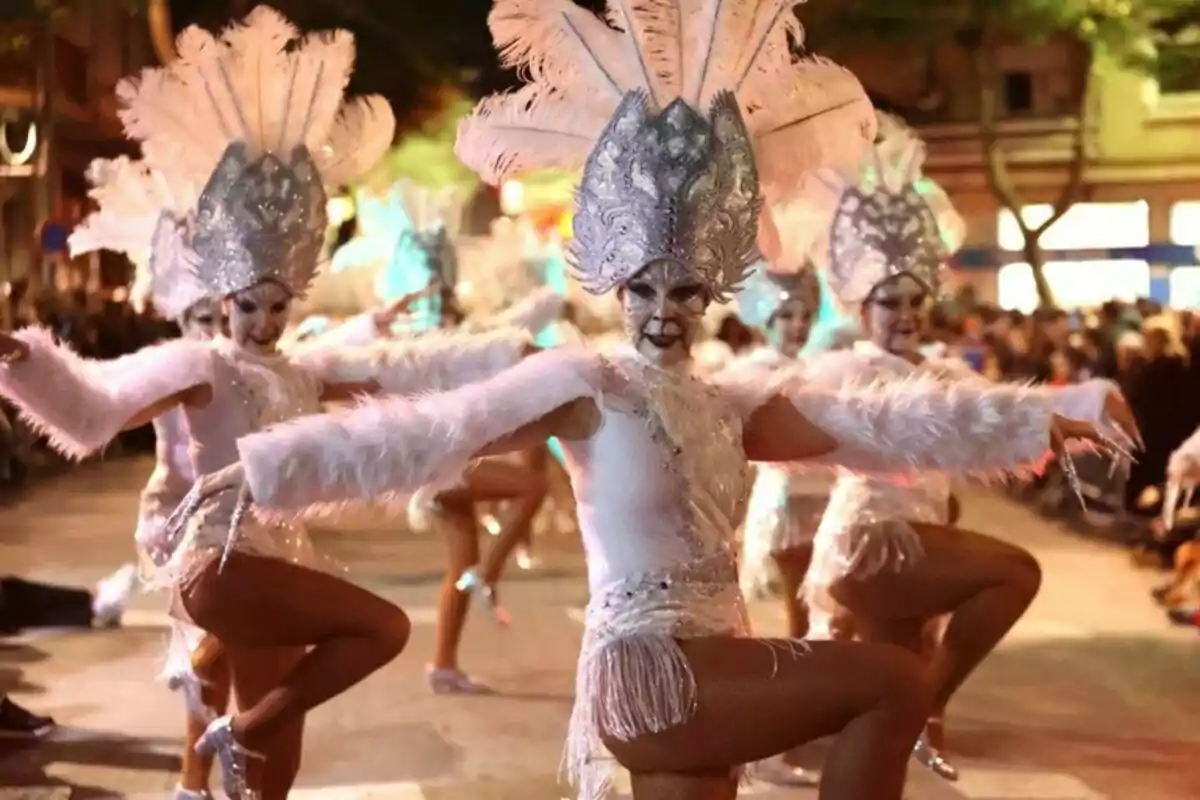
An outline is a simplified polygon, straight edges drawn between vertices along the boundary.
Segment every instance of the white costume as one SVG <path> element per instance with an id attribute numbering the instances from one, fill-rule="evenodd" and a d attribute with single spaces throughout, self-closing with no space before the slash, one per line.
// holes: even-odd
<path id="1" fill-rule="evenodd" d="M 783 398 L 842 445 L 829 459 L 860 469 L 1010 469 L 1044 453 L 1053 409 L 1022 387 L 960 387 L 949 392 L 920 380 L 889 388 L 820 392 L 779 381 L 701 381 L 681 369 L 660 369 L 632 351 L 606 356 L 582 349 L 562 348 L 541 353 L 483 383 L 415 401 L 371 401 L 348 413 L 308 418 L 242 437 L 237 443 L 249 490 L 267 520 L 329 511 L 351 501 L 399 498 L 426 484 L 453 481 L 481 448 L 573 401 L 594 401 L 601 419 L 590 439 L 564 442 L 586 552 L 591 593 L 567 750 L 568 766 L 585 800 L 601 797 L 612 771 L 601 742 L 601 730 L 624 740 L 683 723 L 693 714 L 697 687 L 678 638 L 749 635 L 735 568 L 734 529 L 743 511 L 750 476 L 741 434 L 749 417 L 771 398 Z M 685 18 L 681 38 L 632 11 L 611 10 L 622 31 L 573 6 L 555 17 L 532 17 L 515 2 L 499 2 L 491 15 L 493 33 L 513 63 L 531 64 L 538 81 L 514 94 L 486 99 L 460 129 L 458 154 L 494 182 L 522 168 L 576 163 L 590 150 L 579 193 L 572 251 L 576 273 L 592 292 L 619 286 L 649 263 L 667 258 L 687 266 L 717 299 L 734 289 L 754 260 L 761 186 L 787 193 L 807 169 L 857 158 L 875 117 L 853 76 L 823 62 L 792 62 L 786 37 L 794 18 L 730 3 L 730 17 L 711 27 Z M 1020 403 L 1041 425 L 1018 436 L 990 409 Z M 712 59 L 707 76 L 700 68 L 707 52 L 749 54 Z M 664 62 L 643 73 L 639 54 Z M 774 136 L 780 125 L 797 132 L 785 141 Z M 809 128 L 785 125 L 798 118 L 811 119 Z M 751 145 L 761 145 L 757 170 Z"/>
<path id="2" fill-rule="evenodd" d="M 854 180 L 825 175 L 825 184 L 839 189 L 830 235 L 827 274 L 831 289 L 845 309 L 859 309 L 879 284 L 897 275 L 909 275 L 936 295 L 943 265 L 962 240 L 962 225 L 947 197 L 919 173 L 924 159 L 924 144 L 898 121 L 883 116 L 880 122 L 881 138 Z M 919 539 L 909 522 L 947 523 L 951 483 L 942 475 L 912 476 L 869 475 L 843 469 L 839 473 L 814 542 L 814 553 L 804 587 L 810 610 L 810 638 L 829 638 L 838 606 L 827 593 L 830 584 L 850 574 L 868 575 L 882 569 L 899 568 L 922 553 Z M 883 385 L 923 378 L 946 383 L 948 391 L 990 385 L 960 360 L 927 358 L 917 365 L 863 340 L 849 350 L 809 360 L 806 379 L 821 386 Z M 1014 440 L 1042 435 L 1046 402 L 1059 415 L 1105 424 L 1105 400 L 1113 385 L 1106 381 L 1094 381 L 1060 390 L 1039 389 L 1021 403 L 1006 402 L 984 411 L 1000 418 Z M 981 463 L 965 470 L 984 480 L 996 477 Z"/>

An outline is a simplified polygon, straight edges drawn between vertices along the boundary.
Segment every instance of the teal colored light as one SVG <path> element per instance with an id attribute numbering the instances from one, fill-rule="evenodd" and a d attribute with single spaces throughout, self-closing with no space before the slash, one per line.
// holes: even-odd
<path id="1" fill-rule="evenodd" d="M 430 265 L 427 253 L 414 241 L 415 227 L 405 210 L 401 195 L 397 187 L 393 187 L 380 199 L 362 188 L 355 191 L 355 201 L 359 234 L 333 254 L 330 267 L 334 273 L 350 269 L 380 267 L 375 282 L 375 293 L 381 303 L 389 303 L 407 294 L 421 290 L 438 277 Z M 438 327 L 441 317 L 441 297 L 432 296 L 419 299 L 410 309 L 407 330 L 426 330 Z"/>

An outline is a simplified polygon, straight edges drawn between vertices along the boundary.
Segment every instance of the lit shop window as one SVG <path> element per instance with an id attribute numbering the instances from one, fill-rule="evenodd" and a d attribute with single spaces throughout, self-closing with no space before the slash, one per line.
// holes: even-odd
<path id="1" fill-rule="evenodd" d="M 1073 249 L 1146 246 L 1150 243 L 1149 220 L 1149 205 L 1144 201 L 1117 203 L 1078 203 L 1073 206 L 1042 235 L 1040 242 L 1042 249 Z M 997 241 L 1000 249 L 1007 251 L 1018 251 L 1022 249 L 1022 238 L 1014 215 L 1006 209 L 1001 209 L 998 219 Z M 1052 206 L 1048 204 L 1024 206 L 1022 216 L 1028 225 L 1037 226 L 1052 215 Z M 1200 207 L 1195 213 L 1200 214 Z"/>
<path id="2" fill-rule="evenodd" d="M 1192 246 L 1197 248 L 1196 262 L 1200 263 L 1200 201 L 1184 201 L 1173 204 L 1170 212 L 1169 229 L 1171 243 Z M 1177 308 L 1200 308 L 1200 266 L 1192 265 L 1175 266 L 1171 271 L 1169 279 L 1169 301 L 1171 306 Z"/>
<path id="3" fill-rule="evenodd" d="M 1051 262 L 1045 265 L 1045 275 L 1058 304 L 1065 308 L 1092 308 L 1112 299 L 1130 301 L 1150 295 L 1150 270 L 1147 262 L 1136 260 L 1104 260 L 1095 261 Z M 1027 263 L 1011 263 L 1002 267 L 997 274 L 997 296 L 1000 307 L 1028 312 L 1037 308 L 1037 293 L 1031 270 Z"/>
<path id="4" fill-rule="evenodd" d="M 1169 305 L 1175 308 L 1200 308 L 1200 266 L 1185 266 L 1172 269 L 1169 278 Z"/>
<path id="5" fill-rule="evenodd" d="M 1186 201 L 1176 203 L 1172 206 L 1170 214 L 1170 238 L 1172 243 L 1184 245 L 1200 246 L 1200 201 Z"/>

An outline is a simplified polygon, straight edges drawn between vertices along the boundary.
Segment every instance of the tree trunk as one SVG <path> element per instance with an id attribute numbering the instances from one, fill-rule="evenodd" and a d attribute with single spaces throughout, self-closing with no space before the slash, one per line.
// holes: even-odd
<path id="1" fill-rule="evenodd" d="M 999 141 L 998 127 L 1000 114 L 999 77 L 994 50 L 988 45 L 988 37 L 982 36 L 980 45 L 973 51 L 980 105 L 979 115 L 980 137 L 987 183 L 992 194 L 1015 218 L 1022 236 L 1024 253 L 1032 271 L 1040 307 L 1054 307 L 1053 293 L 1043 273 L 1044 260 L 1039 247 L 1040 233 L 1030 229 L 1021 213 L 1023 203 L 1009 174 L 1005 155 Z"/>
<path id="2" fill-rule="evenodd" d="M 1038 298 L 1038 307 L 1043 308 L 1053 308 L 1057 307 L 1052 289 L 1044 273 L 1045 261 L 1045 256 L 1040 244 L 1040 234 L 1035 231 L 1023 230 L 1023 252 L 1031 270 Z"/>

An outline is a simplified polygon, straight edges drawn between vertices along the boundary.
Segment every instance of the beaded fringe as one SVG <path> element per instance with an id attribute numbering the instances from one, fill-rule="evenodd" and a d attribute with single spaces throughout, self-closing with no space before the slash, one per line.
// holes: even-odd
<path id="1" fill-rule="evenodd" d="M 661 732 L 688 721 L 695 712 L 697 697 L 695 677 L 677 641 L 666 634 L 638 634 L 619 638 L 598 647 L 583 647 L 578 668 L 575 704 L 572 713 L 564 760 L 570 781 L 579 791 L 579 800 L 601 800 L 610 789 L 616 764 L 603 745 L 601 731 L 618 740 L 627 741 L 644 734 Z"/>

